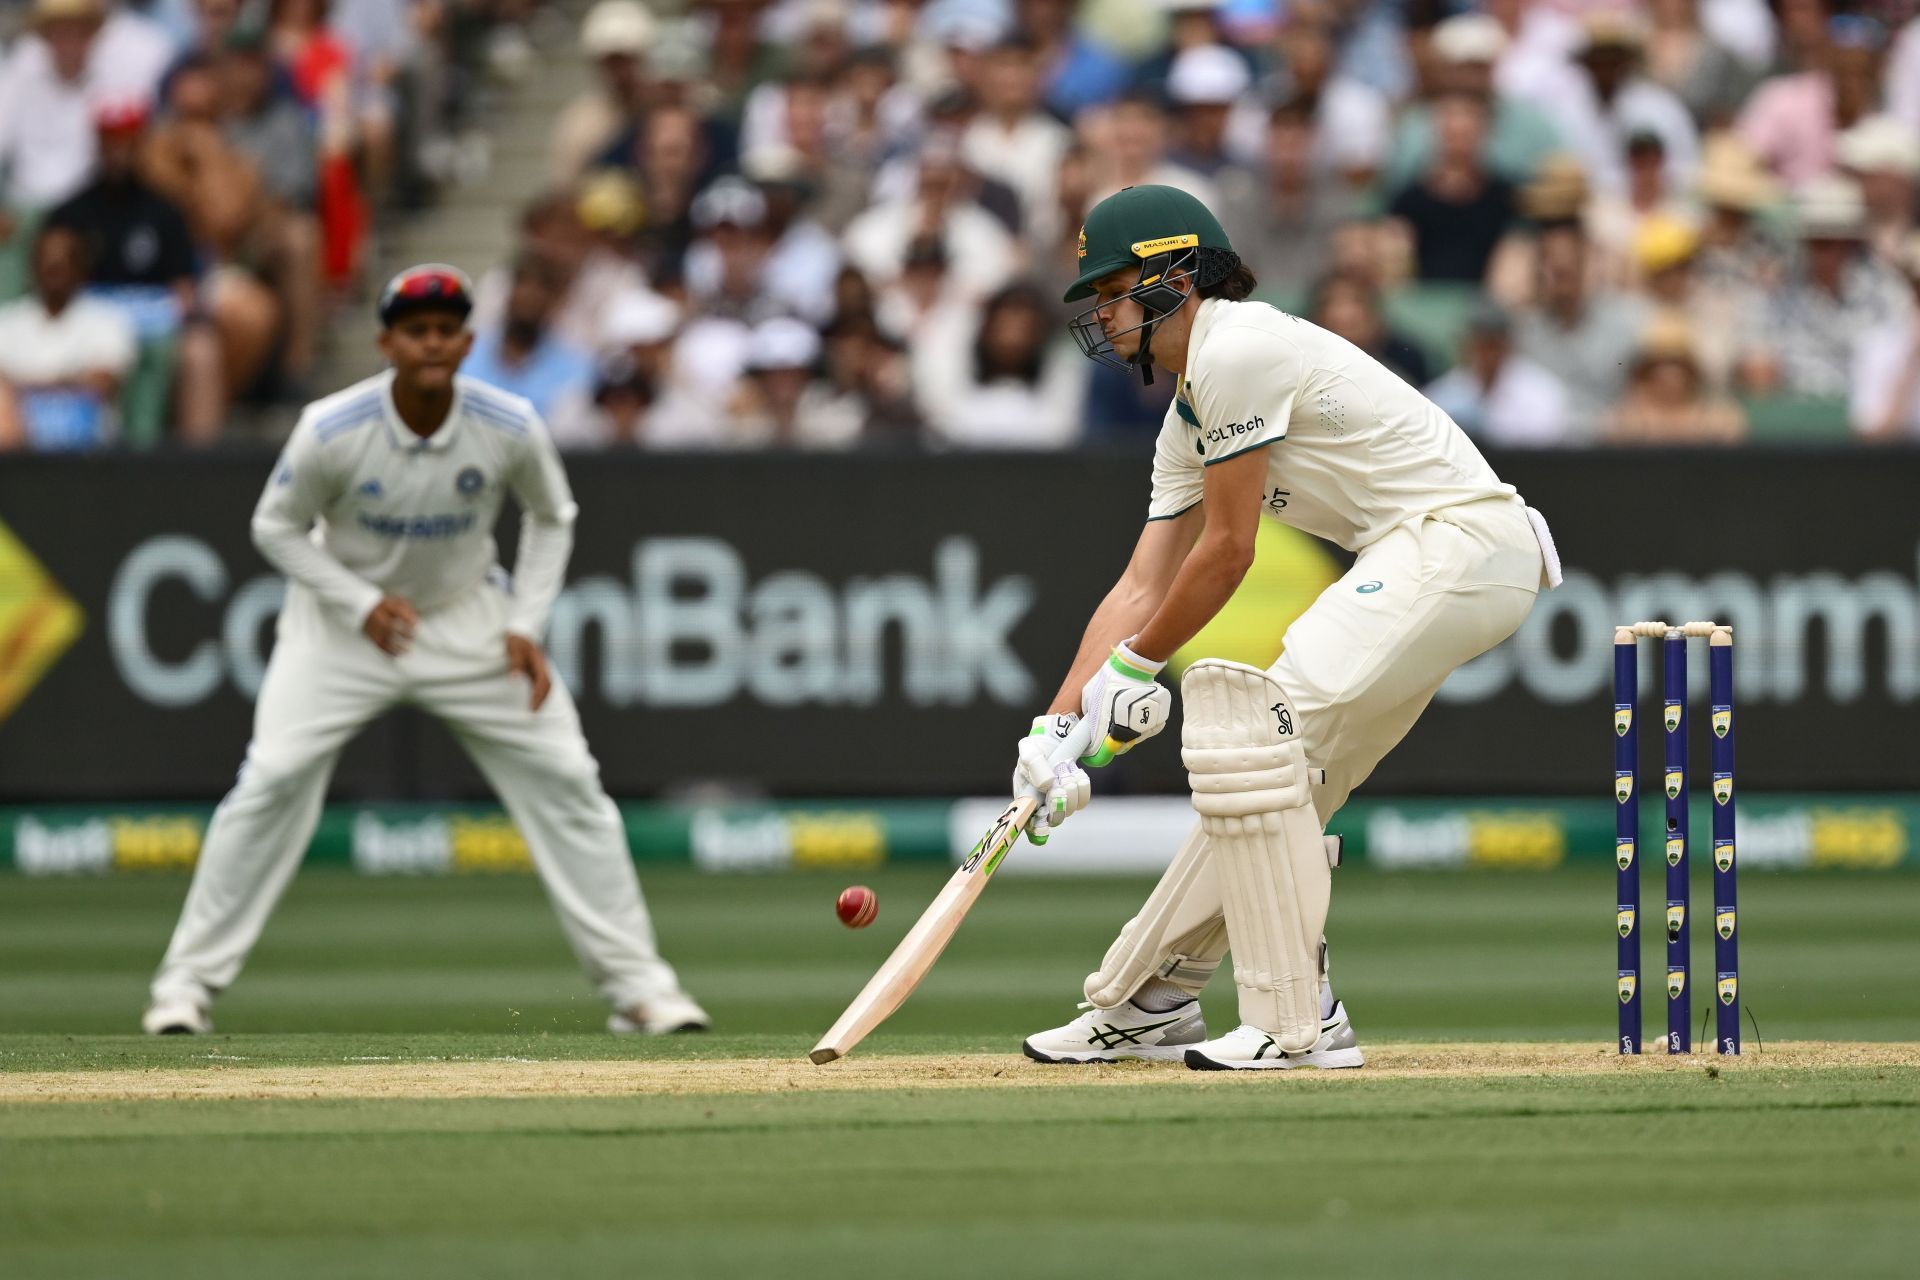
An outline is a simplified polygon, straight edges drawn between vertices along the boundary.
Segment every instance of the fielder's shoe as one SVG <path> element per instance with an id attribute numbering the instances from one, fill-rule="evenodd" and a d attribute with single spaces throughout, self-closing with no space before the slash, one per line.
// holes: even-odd
<path id="1" fill-rule="evenodd" d="M 142 1028 L 149 1035 L 202 1034 L 210 1033 L 213 1027 L 208 1010 L 199 1004 L 183 999 L 158 1000 L 148 1007 L 142 1018 Z"/>
<path id="2" fill-rule="evenodd" d="M 1188 1049 L 1183 1056 L 1188 1067 L 1195 1070 L 1282 1070 L 1298 1068 L 1340 1069 L 1361 1067 L 1365 1062 L 1343 1003 L 1336 1003 L 1332 1016 L 1322 1020 L 1321 1035 L 1311 1049 L 1291 1054 L 1280 1051 L 1272 1035 L 1255 1027 L 1243 1024 L 1231 1033 Z"/>
<path id="3" fill-rule="evenodd" d="M 616 1012 L 608 1018 L 607 1031 L 616 1034 L 640 1034 L 661 1035 L 677 1033 L 705 1032 L 710 1029 L 711 1021 L 705 1010 L 685 994 L 676 992 L 643 1005 Z"/>
<path id="4" fill-rule="evenodd" d="M 1084 1003 L 1078 1006 L 1086 1012 L 1066 1025 L 1034 1035 L 1023 1043 L 1023 1053 L 1034 1061 L 1052 1064 L 1080 1064 L 1129 1060 L 1178 1061 L 1188 1046 L 1205 1040 L 1206 1034 L 1199 1001 L 1193 999 L 1171 1010 L 1157 1013 L 1143 1010 L 1129 1000 L 1113 1008 L 1100 1008 Z"/>

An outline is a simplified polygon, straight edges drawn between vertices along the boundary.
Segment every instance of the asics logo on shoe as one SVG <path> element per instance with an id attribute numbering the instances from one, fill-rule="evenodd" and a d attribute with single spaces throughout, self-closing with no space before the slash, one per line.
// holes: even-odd
<path id="1" fill-rule="evenodd" d="M 1260 1047 L 1253 1055 L 1253 1060 L 1262 1060 L 1266 1055 L 1268 1049 L 1275 1049 L 1274 1059 L 1284 1059 L 1294 1056 L 1286 1051 L 1277 1050 L 1277 1042 L 1269 1035 Z M 1322 1036 L 1336 1028 L 1339 1024 L 1339 1018 L 1329 1019 L 1322 1019 Z"/>
<path id="2" fill-rule="evenodd" d="M 1271 1037 L 1267 1037 L 1263 1043 L 1253 1056 L 1253 1060 L 1262 1060 L 1266 1055 L 1268 1048 L 1276 1049 L 1276 1059 L 1283 1059 L 1289 1056 L 1285 1051 L 1278 1051 L 1276 1041 Z"/>
<path id="3" fill-rule="evenodd" d="M 1129 1029 L 1110 1024 L 1104 1029 L 1096 1028 L 1087 1043 L 1103 1049 L 1111 1049 L 1123 1044 L 1141 1044 L 1144 1034 L 1173 1025 L 1183 1019 L 1176 1017 L 1159 1023 L 1136 1027 Z"/>

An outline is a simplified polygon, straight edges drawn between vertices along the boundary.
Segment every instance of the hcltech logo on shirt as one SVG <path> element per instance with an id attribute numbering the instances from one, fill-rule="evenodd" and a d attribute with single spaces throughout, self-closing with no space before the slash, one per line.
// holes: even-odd
<path id="1" fill-rule="evenodd" d="M 1206 451 L 1204 445 L 1230 443 L 1242 437 L 1255 435 L 1264 429 L 1264 419 L 1256 415 L 1242 422 L 1232 422 L 1220 427 L 1203 431 L 1198 448 L 1203 455 Z"/>

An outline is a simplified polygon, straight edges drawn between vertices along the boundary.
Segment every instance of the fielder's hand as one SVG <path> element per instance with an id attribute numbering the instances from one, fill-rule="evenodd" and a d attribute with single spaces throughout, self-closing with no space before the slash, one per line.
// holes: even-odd
<path id="1" fill-rule="evenodd" d="M 540 646 L 527 637 L 509 633 L 506 638 L 509 673 L 526 676 L 531 685 L 530 710 L 538 711 L 550 694 L 552 685 L 547 661 Z"/>
<path id="2" fill-rule="evenodd" d="M 1090 797 L 1090 780 L 1076 758 L 1086 750 L 1091 736 L 1076 714 L 1036 716 L 1028 736 L 1020 742 L 1012 784 L 1014 799 L 1032 796 L 1039 802 L 1025 829 L 1032 844 L 1044 845 L 1050 837 L 1051 831 L 1088 804 Z"/>
<path id="3" fill-rule="evenodd" d="M 1142 658 L 1129 648 L 1129 642 L 1118 643 L 1108 661 L 1088 681 L 1082 691 L 1082 716 L 1092 724 L 1093 751 L 1082 757 L 1082 763 L 1098 768 L 1164 729 L 1171 710 L 1171 693 L 1156 680 L 1165 663 Z"/>
<path id="4" fill-rule="evenodd" d="M 410 650 L 418 622 L 417 612 L 409 602 L 401 597 L 388 595 L 382 598 L 362 622 L 362 630 L 377 647 L 394 657 L 402 656 Z"/>

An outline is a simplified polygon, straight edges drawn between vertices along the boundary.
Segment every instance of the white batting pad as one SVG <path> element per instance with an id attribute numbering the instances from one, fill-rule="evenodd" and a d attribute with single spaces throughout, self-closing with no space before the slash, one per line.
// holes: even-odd
<path id="1" fill-rule="evenodd" d="M 1113 1008 L 1131 996 L 1150 977 L 1157 976 L 1198 994 L 1210 979 L 1227 951 L 1227 938 L 1220 907 L 1221 895 L 1208 852 L 1205 831 L 1197 825 L 1190 833 L 1138 915 L 1127 923 L 1105 956 L 1099 969 L 1086 977 L 1085 997 L 1098 1008 Z"/>
<path id="2" fill-rule="evenodd" d="M 1319 1000 L 1321 939 L 1330 900 L 1331 866 L 1312 799 L 1310 772 L 1299 737 L 1299 721 L 1279 683 L 1264 671 L 1239 663 L 1207 658 L 1190 668 L 1181 685 L 1184 701 L 1183 758 L 1220 886 L 1243 1022 L 1270 1033 L 1284 1052 L 1309 1050 L 1320 1036 Z"/>

